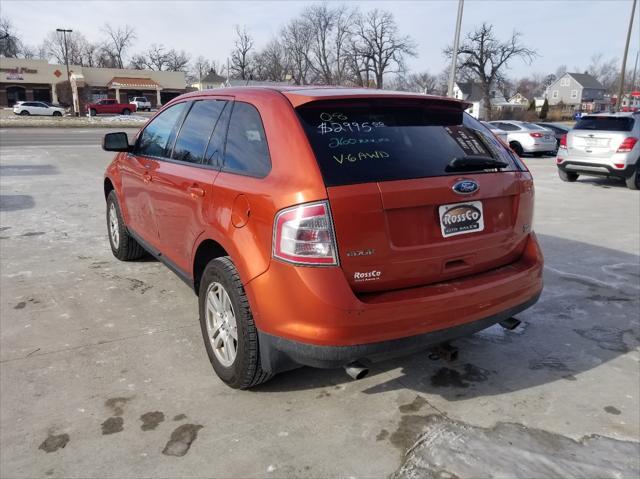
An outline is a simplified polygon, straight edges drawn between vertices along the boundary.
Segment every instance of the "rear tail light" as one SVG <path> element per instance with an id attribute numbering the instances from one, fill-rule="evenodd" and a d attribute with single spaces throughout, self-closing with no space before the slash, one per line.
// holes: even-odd
<path id="1" fill-rule="evenodd" d="M 296 264 L 309 265 L 337 265 L 338 261 L 335 237 L 328 203 L 325 201 L 300 205 L 282 210 L 276 215 L 274 227 L 273 257 Z"/>
<path id="2" fill-rule="evenodd" d="M 561 149 L 567 149 L 567 135 L 565 134 L 561 136 L 559 147 Z"/>
<path id="3" fill-rule="evenodd" d="M 621 163 L 618 163 L 614 164 L 614 167 L 618 169 L 624 169 L 626 165 L 627 164 Z"/>
<path id="4" fill-rule="evenodd" d="M 556 163 L 559 164 L 561 164 L 564 160 L 563 158 L 559 157 L 556 158 Z"/>
<path id="5" fill-rule="evenodd" d="M 617 154 L 618 153 L 630 152 L 634 147 L 638 140 L 637 138 L 633 137 L 627 137 L 622 142 L 617 150 Z"/>
<path id="6" fill-rule="evenodd" d="M 544 135 L 542 133 L 534 132 L 535 133 L 530 133 L 530 136 L 534 138 L 542 138 Z"/>

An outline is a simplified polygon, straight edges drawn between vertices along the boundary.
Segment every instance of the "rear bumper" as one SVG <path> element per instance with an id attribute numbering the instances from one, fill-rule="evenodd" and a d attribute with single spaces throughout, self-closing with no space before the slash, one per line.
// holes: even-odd
<path id="1" fill-rule="evenodd" d="M 555 151 L 557 147 L 557 144 L 555 140 L 543 143 L 522 145 L 524 153 L 541 152 L 548 152 Z"/>
<path id="2" fill-rule="evenodd" d="M 568 172 L 592 176 L 600 176 L 624 178 L 625 179 L 630 177 L 636 170 L 637 166 L 634 164 L 627 164 L 625 168 L 620 169 L 606 163 L 585 162 L 572 160 L 566 160 L 556 165 L 559 169 Z"/>
<path id="3" fill-rule="evenodd" d="M 535 303 L 542 290 L 543 257 L 534 234 L 530 234 L 523 256 L 512 264 L 479 274 L 437 284 L 381 293 L 355 296 L 340 268 L 305 268 L 272 261 L 270 269 L 247 284 L 246 288 L 259 332 L 261 356 L 264 368 L 275 372 L 289 369 L 298 364 L 320 367 L 336 367 L 361 359 L 372 361 L 413 352 L 459 336 L 473 333 L 505 319 Z"/>

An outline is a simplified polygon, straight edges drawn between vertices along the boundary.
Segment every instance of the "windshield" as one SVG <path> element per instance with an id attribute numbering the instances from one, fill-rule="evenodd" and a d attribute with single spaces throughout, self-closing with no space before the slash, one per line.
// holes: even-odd
<path id="1" fill-rule="evenodd" d="M 492 133 L 478 121 L 458 110 L 455 105 L 432 104 L 420 101 L 345 100 L 329 102 L 315 102 L 299 107 L 297 111 L 310 142 L 327 186 L 441 176 L 460 173 L 451 169 L 450 162 L 457 158 L 489 158 L 507 163 L 507 167 L 500 171 L 512 171 L 516 168 L 513 159 Z M 497 171 L 486 165 L 490 163 L 479 161 L 477 171 Z"/>
<path id="2" fill-rule="evenodd" d="M 574 128 L 576 130 L 592 130 L 615 131 L 622 131 L 627 132 L 633 130 L 634 119 L 630 117 L 598 116 L 586 116 L 579 120 Z"/>

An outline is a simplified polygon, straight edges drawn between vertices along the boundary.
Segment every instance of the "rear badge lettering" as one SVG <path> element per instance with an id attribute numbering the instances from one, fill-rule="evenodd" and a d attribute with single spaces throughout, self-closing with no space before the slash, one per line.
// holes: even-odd
<path id="1" fill-rule="evenodd" d="M 348 251 L 346 252 L 346 256 L 350 257 L 369 256 L 373 254 L 374 254 L 375 250 L 370 248 L 369 249 Z"/>
<path id="2" fill-rule="evenodd" d="M 371 270 L 373 271 L 361 272 L 355 272 L 353 278 L 354 276 L 354 280 L 358 282 L 363 281 L 374 281 L 380 279 L 380 278 L 382 274 L 381 272 L 376 270 Z"/>
<path id="3" fill-rule="evenodd" d="M 479 185 L 475 181 L 471 180 L 464 180 L 456 182 L 451 189 L 456 193 L 464 195 L 474 193 L 479 189 Z"/>
<path id="4" fill-rule="evenodd" d="M 484 227 L 482 203 L 478 201 L 473 202 L 439 206 L 441 229 L 443 237 L 453 236 L 461 234 L 483 231 Z"/>

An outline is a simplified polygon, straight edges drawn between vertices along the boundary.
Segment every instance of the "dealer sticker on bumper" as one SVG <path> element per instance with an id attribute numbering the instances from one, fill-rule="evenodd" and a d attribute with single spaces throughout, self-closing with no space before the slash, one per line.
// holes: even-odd
<path id="1" fill-rule="evenodd" d="M 469 202 L 445 205 L 439 207 L 440 224 L 443 237 L 446 237 L 475 232 L 484 231 L 484 226 L 482 202 L 478 201 Z"/>

